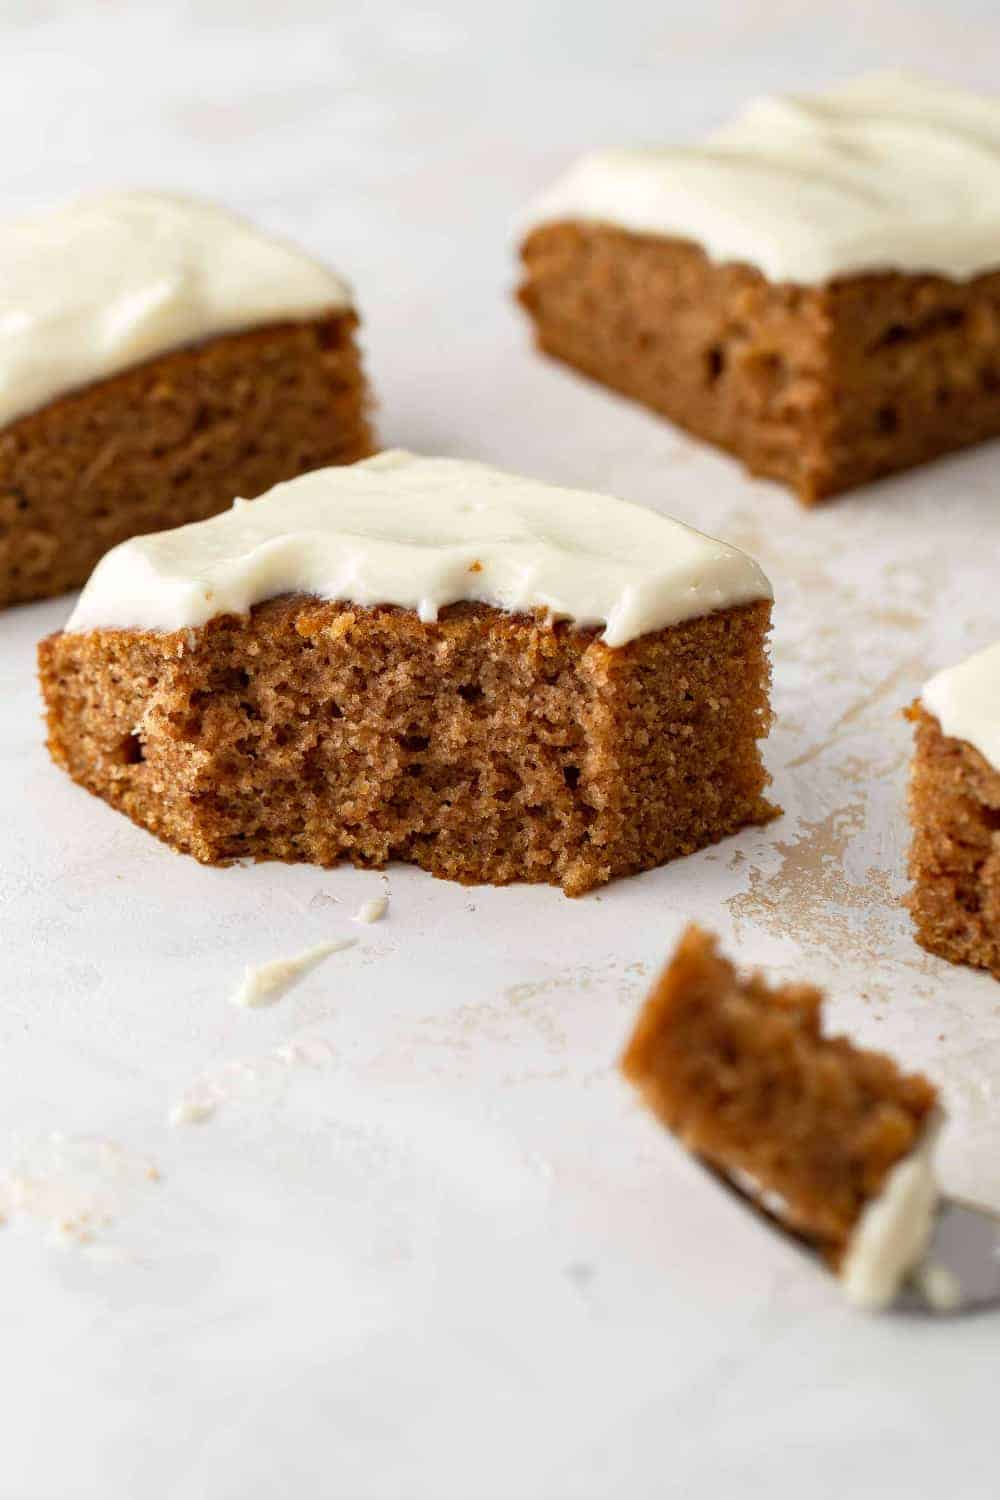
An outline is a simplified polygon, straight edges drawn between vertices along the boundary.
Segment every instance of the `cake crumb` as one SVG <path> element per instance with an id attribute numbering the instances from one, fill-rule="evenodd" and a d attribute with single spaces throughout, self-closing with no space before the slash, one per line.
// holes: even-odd
<path id="1" fill-rule="evenodd" d="M 354 946 L 357 940 L 353 938 L 345 938 L 319 944 L 294 957 L 274 960 L 259 966 L 247 966 L 240 987 L 231 997 L 231 1004 L 245 1008 L 258 1008 L 276 1003 L 296 981 L 329 955 Z"/>
<path id="2" fill-rule="evenodd" d="M 100 1138 L 68 1136 L 56 1131 L 25 1143 L 21 1158 L 12 1169 L 0 1172 L 0 1224 L 19 1220 L 44 1230 L 47 1243 L 63 1248 L 88 1247 L 112 1230 L 140 1196 L 145 1183 L 161 1181 L 160 1171 L 152 1161 L 112 1141 Z"/>

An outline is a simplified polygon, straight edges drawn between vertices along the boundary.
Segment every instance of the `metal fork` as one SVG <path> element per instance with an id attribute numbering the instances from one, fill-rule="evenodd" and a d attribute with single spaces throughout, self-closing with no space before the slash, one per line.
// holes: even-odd
<path id="1" fill-rule="evenodd" d="M 921 1315 L 947 1316 L 966 1315 L 1000 1306 L 1000 1214 L 943 1195 L 938 1202 L 934 1226 L 922 1262 L 907 1276 L 891 1306 L 891 1311 Z M 814 1246 L 784 1223 L 781 1218 L 727 1174 L 695 1154 L 692 1159 L 754 1215 L 778 1230 L 813 1260 L 828 1269 Z M 955 1296 L 942 1296 L 945 1288 Z"/>

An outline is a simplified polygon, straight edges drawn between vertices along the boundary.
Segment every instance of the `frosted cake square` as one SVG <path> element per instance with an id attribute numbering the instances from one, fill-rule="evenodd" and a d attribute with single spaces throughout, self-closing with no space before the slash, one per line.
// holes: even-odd
<path id="1" fill-rule="evenodd" d="M 542 350 L 665 415 L 694 434 L 735 454 L 752 473 L 782 481 L 806 504 L 1000 433 L 1000 101 L 897 72 L 867 77 L 823 93 L 761 98 L 699 146 L 599 151 L 581 159 L 529 212 L 519 296 Z"/>
<path id="2" fill-rule="evenodd" d="M 246 857 L 377 866 L 398 858 L 462 882 L 548 881 L 574 896 L 614 877 L 650 868 L 774 816 L 758 746 L 768 727 L 770 585 L 755 562 L 735 549 L 624 500 L 547 485 L 470 463 L 389 453 L 353 466 L 315 472 L 209 521 L 122 544 L 100 562 L 66 629 L 39 646 L 51 755 L 76 781 L 172 845 L 208 864 Z"/>
<path id="3" fill-rule="evenodd" d="M 31 600 L 80 586 L 102 554 L 126 537 L 215 515 L 237 495 L 254 496 L 308 469 L 356 460 L 372 451 L 365 386 L 355 336 L 358 321 L 348 284 L 326 267 L 213 205 L 149 193 L 114 193 L 76 201 L 31 219 L 0 225 L 0 606 Z"/>

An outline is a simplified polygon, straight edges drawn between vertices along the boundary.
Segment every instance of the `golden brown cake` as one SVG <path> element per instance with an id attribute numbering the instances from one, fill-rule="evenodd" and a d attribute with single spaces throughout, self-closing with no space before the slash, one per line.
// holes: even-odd
<path id="1" fill-rule="evenodd" d="M 910 1157 L 920 1143 L 935 1106 L 936 1092 L 924 1077 L 904 1074 L 889 1057 L 859 1048 L 843 1037 L 824 1037 L 821 1028 L 822 992 L 807 984 L 771 987 L 759 974 L 740 976 L 709 933 L 691 925 L 648 997 L 621 1065 L 653 1113 L 688 1149 L 750 1189 L 787 1226 L 815 1244 L 834 1267 L 840 1265 L 866 1208 L 877 1200 L 894 1169 Z"/>
<path id="2" fill-rule="evenodd" d="M 51 754 L 75 780 L 175 847 L 211 864 L 242 856 L 379 866 L 399 858 L 461 882 L 549 881 L 575 896 L 615 876 L 646 869 L 772 817 L 758 744 L 769 726 L 767 636 L 771 606 L 766 579 L 742 554 L 625 502 L 535 484 L 475 465 L 387 453 L 362 465 L 308 476 L 226 517 L 117 549 L 99 567 L 68 630 L 43 641 L 39 655 Z M 351 577 L 364 603 L 275 590 L 274 576 L 249 578 L 263 557 L 286 585 L 292 571 Z M 189 566 L 206 530 L 222 542 L 218 592 Z M 160 629 L 115 624 L 153 610 Z M 723 607 L 698 606 L 701 588 Z M 244 528 L 237 543 L 224 542 L 233 524 Z M 359 548 L 357 526 L 375 538 Z M 631 613 L 644 596 L 644 620 Z M 609 620 L 602 633 L 591 612 Z"/>
<path id="3" fill-rule="evenodd" d="M 535 322 L 537 347 L 663 414 L 694 434 L 735 454 L 752 474 L 784 482 L 806 506 L 860 484 L 1000 434 L 1000 272 L 961 283 L 935 277 L 891 274 L 848 277 L 818 288 L 773 283 L 748 266 L 714 265 L 698 247 L 681 241 L 637 236 L 609 227 L 566 222 L 537 229 L 522 246 L 524 274 L 518 297 Z"/>
<path id="4" fill-rule="evenodd" d="M 14 332 L 0 332 L 0 607 L 55 594 L 82 584 L 99 558 L 122 539 L 214 515 L 238 494 L 250 498 L 308 469 L 357 460 L 372 451 L 368 398 L 355 337 L 358 321 L 345 286 L 327 270 L 214 208 L 151 195 L 122 194 L 76 204 L 36 220 L 0 228 L 0 297 Z"/>
<path id="5" fill-rule="evenodd" d="M 915 727 L 915 748 L 909 784 L 909 810 L 913 833 L 908 863 L 912 886 L 908 902 L 918 943 L 929 951 L 953 962 L 983 968 L 1000 979 L 1000 773 L 995 762 L 1000 743 L 1000 648 L 994 647 L 935 677 L 907 713 Z"/>
<path id="6" fill-rule="evenodd" d="M 579 162 L 538 204 L 522 246 L 520 301 L 532 318 L 538 347 L 738 456 L 752 473 L 783 481 L 807 504 L 1000 433 L 1000 230 L 983 221 L 1000 190 L 1000 102 L 898 75 L 881 75 L 807 98 L 760 100 L 701 147 L 595 153 Z"/>

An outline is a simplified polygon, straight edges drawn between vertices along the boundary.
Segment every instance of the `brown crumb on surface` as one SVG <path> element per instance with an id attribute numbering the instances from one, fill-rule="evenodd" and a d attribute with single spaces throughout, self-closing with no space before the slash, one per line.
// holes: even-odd
<path id="1" fill-rule="evenodd" d="M 647 869 L 773 817 L 758 745 L 769 723 L 768 601 L 719 611 L 609 649 L 591 632 L 543 624 L 481 605 L 461 604 L 445 610 L 436 624 L 422 623 L 412 611 L 321 602 L 299 595 L 268 601 L 245 617 L 221 616 L 196 630 L 171 633 L 117 630 L 53 635 L 38 648 L 51 755 L 73 778 L 167 842 L 209 864 L 247 857 L 380 867 L 397 858 L 463 882 L 547 881 L 576 896 L 616 876 Z"/>
<path id="2" fill-rule="evenodd" d="M 367 394 L 355 338 L 357 317 L 340 310 L 304 323 L 283 323 L 215 339 L 162 356 L 66 396 L 0 431 L 0 606 L 53 595 L 82 584 L 105 551 L 129 537 L 204 519 L 228 507 L 236 496 L 251 498 L 310 469 L 358 460 L 372 451 Z"/>
<path id="3" fill-rule="evenodd" d="M 562 221 L 538 227 L 522 245 L 524 273 L 518 297 L 533 319 L 539 348 L 665 415 L 694 434 L 734 453 L 752 473 L 785 482 L 807 504 L 1000 433 L 1000 272 L 956 282 L 941 277 L 890 272 L 847 277 L 817 287 L 772 283 L 750 266 L 713 263 L 691 242 L 636 234 L 605 225 Z"/>
<path id="4" fill-rule="evenodd" d="M 923 1076 L 903 1074 L 891 1058 L 821 1032 L 822 992 L 803 983 L 770 987 L 758 973 L 743 978 L 719 952 L 716 938 L 691 925 L 648 997 L 621 1064 L 626 1077 L 637 1086 L 650 1109 L 690 1149 L 722 1172 L 749 1177 L 760 1194 L 777 1195 L 776 1214 L 793 1230 L 814 1241 L 832 1263 L 837 1263 L 865 1204 L 878 1194 L 889 1170 L 913 1149 L 935 1105 L 936 1092 Z"/>
<path id="5" fill-rule="evenodd" d="M 915 727 L 915 751 L 911 766 L 908 800 L 913 834 L 909 856 L 909 872 L 912 884 L 908 902 L 917 940 L 926 950 L 948 960 L 985 969 L 1000 979 L 1000 775 L 970 743 L 944 735 L 937 719 L 916 701 L 906 713 Z"/>

